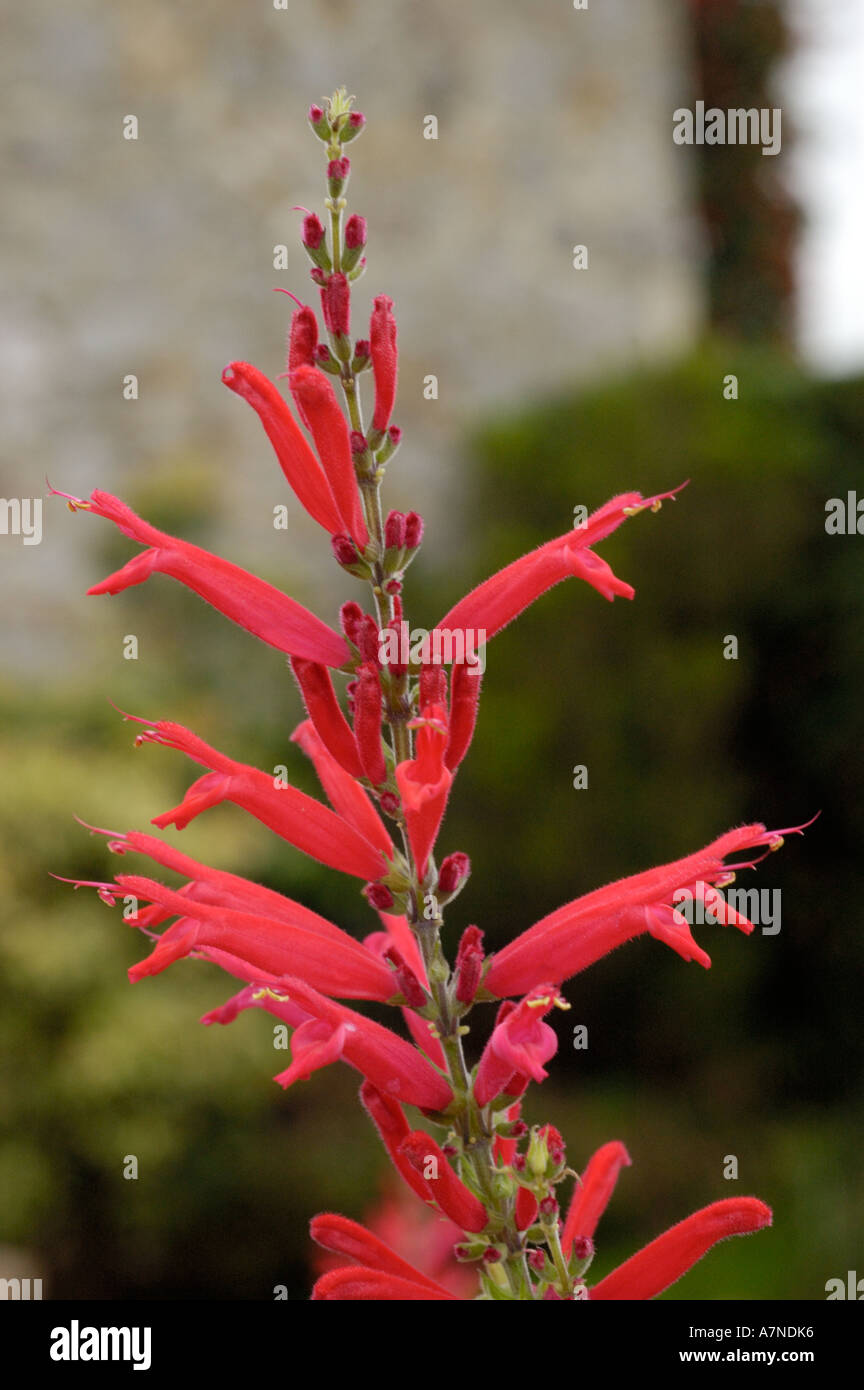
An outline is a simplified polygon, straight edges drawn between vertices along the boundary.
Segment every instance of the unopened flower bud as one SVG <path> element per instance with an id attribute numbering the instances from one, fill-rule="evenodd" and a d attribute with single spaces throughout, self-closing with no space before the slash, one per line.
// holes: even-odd
<path id="1" fill-rule="evenodd" d="M 355 110 L 349 113 L 348 118 L 340 130 L 340 138 L 344 144 L 355 138 L 360 134 L 365 127 L 366 119 L 364 114 Z"/>
<path id="2" fill-rule="evenodd" d="M 409 512 L 406 516 L 406 529 L 405 542 L 406 548 L 413 550 L 419 547 L 422 540 L 424 529 L 424 524 L 422 518 L 415 512 Z"/>
<path id="3" fill-rule="evenodd" d="M 546 1257 L 545 1252 L 541 1249 L 532 1249 L 528 1255 L 528 1262 L 531 1269 L 536 1272 L 542 1273 L 546 1266 Z"/>
<path id="4" fill-rule="evenodd" d="M 380 883 L 368 883 L 363 890 L 364 895 L 372 907 L 380 911 L 386 911 L 393 907 L 395 900 L 393 894 L 387 885 Z"/>
<path id="5" fill-rule="evenodd" d="M 511 1165 L 515 1172 L 524 1172 L 526 1168 L 526 1156 L 521 1154 L 515 1154 Z"/>
<path id="6" fill-rule="evenodd" d="M 555 1197 L 551 1195 L 542 1199 L 539 1204 L 539 1209 L 542 1216 L 552 1217 L 558 1212 L 558 1203 Z"/>
<path id="7" fill-rule="evenodd" d="M 388 815 L 393 816 L 397 814 L 400 807 L 399 797 L 391 791 L 385 791 L 381 796 L 379 800 L 379 804 L 383 812 Z"/>
<path id="8" fill-rule="evenodd" d="M 581 1264 L 583 1262 L 592 1258 L 595 1252 L 595 1248 L 593 1240 L 590 1237 L 578 1236 L 573 1239 L 571 1250 L 571 1257 Z"/>
<path id="9" fill-rule="evenodd" d="M 360 339 L 355 342 L 354 356 L 351 365 L 351 369 L 355 374 L 366 370 L 370 364 L 370 345 L 368 340 Z"/>
<path id="10" fill-rule="evenodd" d="M 385 952 L 385 957 L 394 967 L 394 972 L 399 991 L 403 996 L 408 1007 L 416 1009 L 424 1007 L 428 1001 L 427 995 L 416 975 L 405 962 L 395 947 L 389 947 Z M 447 1153 L 446 1147 L 442 1152 Z"/>
<path id="11" fill-rule="evenodd" d="M 438 878 L 438 896 L 450 896 L 458 890 L 470 873 L 471 866 L 469 856 L 462 852 L 455 852 L 445 857 L 440 866 Z"/>
<path id="12" fill-rule="evenodd" d="M 401 593 L 402 587 L 401 581 L 395 578 L 391 578 L 385 582 L 384 587 L 385 592 L 392 596 L 397 596 Z"/>
<path id="13" fill-rule="evenodd" d="M 367 449 L 367 442 L 365 437 L 361 431 L 355 430 L 351 430 L 349 438 L 350 446 L 352 454 L 356 456 L 364 454 Z"/>
<path id="14" fill-rule="evenodd" d="M 346 272 L 353 270 L 359 261 L 366 244 L 367 236 L 367 226 L 366 219 L 356 214 L 352 214 L 348 219 L 345 225 L 344 238 L 344 253 L 342 259 L 342 267 Z"/>
<path id="15" fill-rule="evenodd" d="M 303 218 L 302 241 L 304 246 L 307 250 L 316 251 L 321 247 L 325 237 L 325 229 L 321 221 L 315 213 L 309 213 Z"/>
<path id="16" fill-rule="evenodd" d="M 471 1004 L 475 998 L 482 971 L 484 956 L 482 947 L 483 933 L 475 926 L 470 926 L 465 930 L 459 945 L 455 967 L 457 977 L 456 996 L 460 1003 Z"/>
<path id="17" fill-rule="evenodd" d="M 309 109 L 307 118 L 315 134 L 323 141 L 328 141 L 331 137 L 331 132 L 329 124 L 324 111 L 320 106 L 313 104 Z"/>
<path id="18" fill-rule="evenodd" d="M 359 629 L 364 616 L 359 604 L 354 601 L 346 601 L 340 609 L 340 621 L 343 634 L 355 646 L 359 646 Z"/>
<path id="19" fill-rule="evenodd" d="M 385 548 L 402 550 L 405 540 L 405 517 L 403 513 L 396 511 L 391 511 L 386 518 L 384 530 L 384 538 Z"/>
<path id="20" fill-rule="evenodd" d="M 483 1263 L 488 1265 L 500 1262 L 502 1257 L 500 1251 L 490 1245 L 483 1253 Z"/>
<path id="21" fill-rule="evenodd" d="M 380 666 L 379 633 L 376 621 L 369 615 L 364 615 L 359 623 L 357 631 L 357 644 L 363 661 L 376 667 Z"/>
<path id="22" fill-rule="evenodd" d="M 350 161 L 346 156 L 330 161 L 327 168 L 328 188 L 331 197 L 336 198 L 341 196 L 347 184 L 350 173 Z"/>
<path id="23" fill-rule="evenodd" d="M 322 314 L 328 331 L 336 338 L 346 338 L 350 331 L 350 289 L 346 276 L 339 271 L 330 275 L 321 291 Z"/>
<path id="24" fill-rule="evenodd" d="M 341 371 L 340 364 L 330 351 L 329 347 L 325 344 L 319 344 L 315 351 L 315 364 L 328 373 L 336 375 Z"/>
<path id="25" fill-rule="evenodd" d="M 334 556 L 340 565 L 352 565 L 357 561 L 358 555 L 356 545 L 352 539 L 343 534 L 337 534 L 331 537 L 331 544 Z"/>

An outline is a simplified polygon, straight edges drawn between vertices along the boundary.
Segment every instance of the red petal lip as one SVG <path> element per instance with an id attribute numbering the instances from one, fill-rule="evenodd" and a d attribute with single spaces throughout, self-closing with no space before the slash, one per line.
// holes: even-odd
<path id="1" fill-rule="evenodd" d="M 407 1280 L 433 1291 L 436 1297 L 447 1297 L 447 1290 L 403 1259 L 379 1238 L 358 1223 L 336 1213 L 323 1213 L 314 1217 L 310 1224 L 310 1234 L 315 1242 L 325 1249 L 358 1261 L 364 1267 L 398 1279 Z"/>
<path id="2" fill-rule="evenodd" d="M 311 1300 L 344 1301 L 454 1301 L 457 1297 L 444 1290 L 436 1292 L 426 1284 L 400 1279 L 392 1275 L 360 1266 L 336 1269 L 325 1274 L 314 1284 Z"/>

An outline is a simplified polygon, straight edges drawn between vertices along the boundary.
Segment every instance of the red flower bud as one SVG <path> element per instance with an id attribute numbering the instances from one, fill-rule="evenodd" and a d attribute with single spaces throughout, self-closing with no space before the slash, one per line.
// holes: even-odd
<path id="1" fill-rule="evenodd" d="M 375 620 L 369 615 L 363 615 L 358 627 L 356 642 L 364 662 L 376 667 L 380 666 L 379 631 Z"/>
<path id="2" fill-rule="evenodd" d="M 456 1175 L 436 1141 L 427 1133 L 418 1130 L 411 1133 L 402 1141 L 399 1150 L 426 1184 L 429 1195 L 434 1198 L 441 1210 L 463 1230 L 475 1233 L 483 1230 L 488 1223 L 488 1215 L 482 1203 Z"/>
<path id="3" fill-rule="evenodd" d="M 419 702 L 421 709 L 433 704 L 445 704 L 447 695 L 446 674 L 442 666 L 426 665 L 421 669 L 419 684 Z"/>
<path id="4" fill-rule="evenodd" d="M 472 925 L 465 929 L 459 945 L 455 965 L 457 980 L 456 997 L 461 1003 L 468 1004 L 473 1002 L 479 984 L 484 958 L 482 946 L 483 934 L 477 927 Z"/>
<path id="5" fill-rule="evenodd" d="M 367 220 L 355 213 L 350 216 L 345 225 L 344 239 L 346 248 L 350 250 L 356 250 L 365 246 L 367 239 Z"/>
<path id="6" fill-rule="evenodd" d="M 390 549 L 402 549 L 405 541 L 405 516 L 401 512 L 391 511 L 386 518 L 384 530 L 385 548 Z"/>
<path id="7" fill-rule="evenodd" d="M 370 324 L 370 345 L 375 386 L 375 406 L 373 418 L 373 427 L 382 434 L 387 430 L 395 399 L 398 365 L 396 340 L 397 336 L 396 323 L 392 313 L 392 299 L 382 294 L 375 299 Z"/>
<path id="8" fill-rule="evenodd" d="M 340 608 L 340 625 L 345 636 L 353 645 L 358 646 L 359 627 L 365 615 L 356 601 L 348 601 Z"/>
<path id="9" fill-rule="evenodd" d="M 302 243 L 307 249 L 316 250 L 321 246 L 325 236 L 325 229 L 321 221 L 315 213 L 309 213 L 304 217 L 302 227 Z"/>
<path id="10" fill-rule="evenodd" d="M 572 1243 L 572 1254 L 578 1262 L 582 1262 L 592 1257 L 595 1252 L 595 1248 L 593 1240 L 589 1237 L 576 1237 Z"/>
<path id="11" fill-rule="evenodd" d="M 360 455 L 366 452 L 368 446 L 366 439 L 362 432 L 355 430 L 351 430 L 349 438 L 352 455 Z"/>
<path id="12" fill-rule="evenodd" d="M 353 734 L 340 708 L 327 668 L 321 664 L 293 657 L 290 663 L 301 692 L 308 715 L 326 749 L 351 776 L 356 778 L 362 775 L 362 767 Z"/>
<path id="13" fill-rule="evenodd" d="M 335 336 L 348 336 L 350 329 L 350 287 L 346 276 L 341 272 L 335 272 L 330 275 L 321 291 L 322 312 L 327 330 Z"/>
<path id="14" fill-rule="evenodd" d="M 377 669 L 373 665 L 365 664 L 359 667 L 354 702 L 354 732 L 364 772 L 374 786 L 379 786 L 387 780 L 387 772 L 382 745 L 382 698 L 380 682 Z"/>
<path id="15" fill-rule="evenodd" d="M 356 545 L 349 537 L 342 534 L 338 534 L 331 537 L 331 544 L 334 556 L 339 564 L 345 566 L 356 564 L 359 558 Z"/>
<path id="16" fill-rule="evenodd" d="M 300 365 L 313 366 L 318 348 L 318 326 L 315 314 L 310 306 L 303 306 L 293 312 L 289 335 L 287 368 L 289 375 Z"/>
<path id="17" fill-rule="evenodd" d="M 532 1249 L 528 1255 L 528 1261 L 530 1268 L 536 1272 L 541 1272 L 545 1269 L 546 1259 L 544 1251 L 540 1249 Z"/>
<path id="18" fill-rule="evenodd" d="M 482 1256 L 483 1263 L 488 1265 L 500 1262 L 501 1258 L 501 1253 L 495 1248 L 490 1246 L 485 1249 Z"/>
<path id="19" fill-rule="evenodd" d="M 540 1215 L 548 1216 L 552 1216 L 556 1214 L 558 1210 L 558 1203 L 555 1197 L 550 1195 L 542 1199 L 539 1205 Z"/>
<path id="20" fill-rule="evenodd" d="M 406 514 L 406 531 L 405 544 L 408 549 L 416 549 L 420 544 L 422 539 L 424 527 L 423 520 L 417 513 L 412 511 Z"/>
<path id="21" fill-rule="evenodd" d="M 408 1007 L 414 1009 L 423 1008 L 428 1002 L 428 997 L 414 972 L 405 962 L 396 948 L 392 945 L 384 952 L 385 958 L 395 966 L 395 976 L 398 987 L 404 998 Z"/>
<path id="22" fill-rule="evenodd" d="M 363 890 L 364 895 L 372 907 L 379 911 L 388 911 L 394 904 L 395 899 L 390 889 L 384 883 L 369 883 Z"/>
<path id="23" fill-rule="evenodd" d="M 470 873 L 471 866 L 469 856 L 462 852 L 454 852 L 446 857 L 441 864 L 438 879 L 438 891 L 440 895 L 452 895 Z"/>
<path id="24" fill-rule="evenodd" d="M 445 753 L 445 764 L 450 771 L 455 771 L 466 754 L 472 738 L 476 721 L 481 682 L 481 674 L 479 664 L 454 663 L 451 678 L 451 693 L 448 743 Z"/>
<path id="25" fill-rule="evenodd" d="M 379 800 L 379 804 L 382 810 L 387 814 L 392 816 L 398 812 L 400 805 L 399 799 L 392 791 L 385 791 L 381 796 Z"/>

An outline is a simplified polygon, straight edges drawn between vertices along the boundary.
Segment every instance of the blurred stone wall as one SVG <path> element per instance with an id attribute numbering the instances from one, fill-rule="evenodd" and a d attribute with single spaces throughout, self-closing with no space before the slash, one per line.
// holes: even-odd
<path id="1" fill-rule="evenodd" d="M 306 128 L 305 108 L 343 82 L 370 123 L 356 146 L 349 205 L 370 219 L 369 271 L 355 293 L 355 328 L 377 292 L 394 296 L 400 325 L 401 387 L 396 419 L 407 430 L 386 500 L 421 510 L 433 528 L 458 513 L 461 441 L 471 421 L 573 381 L 679 349 L 693 338 L 703 312 L 687 155 L 671 141 L 671 111 L 690 90 L 689 63 L 679 9 L 665 0 L 592 0 L 584 12 L 564 0 L 424 0 L 322 0 L 275 9 L 272 1 L 80 0 L 73 7 L 38 1 L 6 10 L 2 57 L 4 244 L 0 496 L 39 496 L 45 481 L 81 496 L 97 485 L 134 497 L 142 480 L 192 468 L 218 500 L 222 521 L 207 541 L 236 561 L 290 586 L 321 533 L 296 511 L 288 535 L 272 528 L 272 509 L 286 495 L 258 420 L 218 380 L 225 361 L 244 357 L 274 376 L 281 368 L 288 303 L 270 291 L 277 284 L 311 295 L 293 204 L 321 205 L 322 149 Z M 58 500 L 44 502 L 42 544 L 0 534 L 6 666 L 12 670 L 86 672 L 101 626 L 82 589 L 103 575 L 90 549 L 105 522 L 68 514 Z M 320 554 L 303 596 L 331 621 L 341 578 Z M 273 270 L 273 246 L 290 246 L 290 270 Z M 136 373 L 141 397 L 123 401 L 122 378 Z M 589 269 L 571 268 L 575 243 L 588 245 Z M 423 377 L 439 377 L 439 400 L 423 400 Z M 123 139 L 123 117 L 138 117 L 139 139 Z M 423 118 L 437 116 L 439 140 L 423 139 Z"/>

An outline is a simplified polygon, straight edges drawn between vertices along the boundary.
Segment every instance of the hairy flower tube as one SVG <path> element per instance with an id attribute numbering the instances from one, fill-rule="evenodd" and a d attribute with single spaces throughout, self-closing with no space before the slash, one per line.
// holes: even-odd
<path id="1" fill-rule="evenodd" d="M 394 417 L 398 376 L 397 328 L 392 298 L 376 293 L 364 337 L 351 337 L 354 285 L 366 268 L 368 219 L 347 209 L 348 144 L 363 132 L 365 120 L 342 88 L 307 114 L 311 133 L 324 145 L 326 192 L 321 216 L 306 209 L 300 238 L 322 313 L 297 299 L 288 332 L 287 399 L 276 384 L 249 363 L 230 362 L 221 380 L 258 415 L 292 495 L 329 536 L 324 557 L 340 566 L 353 589 L 333 626 L 242 568 L 144 522 L 122 501 L 98 489 L 69 505 L 109 520 L 143 550 L 88 592 L 115 595 L 160 573 L 183 583 L 256 638 L 285 653 L 306 714 L 292 734 L 292 753 L 312 761 L 325 801 L 226 754 L 171 720 L 141 721 L 137 742 L 171 748 L 203 770 L 175 808 L 154 811 L 153 826 L 182 828 L 220 803 L 260 821 L 284 844 L 361 883 L 371 925 L 363 941 L 293 899 L 243 877 L 194 860 L 155 835 L 137 830 L 103 832 L 114 855 L 141 857 L 181 878 L 172 887 L 138 869 L 92 885 L 106 902 L 136 898 L 135 926 L 150 948 L 128 973 L 137 982 L 188 958 L 216 963 L 233 982 L 231 995 L 201 1022 L 229 1026 L 251 1010 L 264 1011 L 291 1030 L 291 1062 L 274 1080 L 286 1088 L 342 1062 L 361 1074 L 360 1101 L 410 1201 L 451 1243 L 460 1278 L 441 1282 L 350 1216 L 325 1212 L 312 1219 L 312 1239 L 340 1263 L 327 1267 L 314 1284 L 315 1301 L 453 1300 L 472 1278 L 473 1297 L 488 1301 L 652 1299 L 680 1277 L 719 1240 L 770 1225 L 771 1210 L 755 1197 L 733 1197 L 696 1211 L 602 1277 L 590 1273 L 598 1226 L 630 1154 L 617 1140 L 601 1147 L 578 1175 L 568 1166 L 564 1140 L 552 1124 L 529 1125 L 521 1115 L 525 1093 L 548 1077 L 556 1055 L 555 1011 L 569 1007 L 563 984 L 626 941 L 648 934 L 688 961 L 711 965 L 679 905 L 688 894 L 747 935 L 753 925 L 723 900 L 722 887 L 782 843 L 782 833 L 754 823 L 727 831 L 704 848 L 575 898 L 515 935 L 498 953 L 487 953 L 482 925 L 470 925 L 454 943 L 443 925 L 450 902 L 470 884 L 469 854 L 447 841 L 446 810 L 475 731 L 482 691 L 480 664 L 465 657 L 477 631 L 491 638 L 557 583 L 577 577 L 607 600 L 635 595 L 596 550 L 623 522 L 678 496 L 679 487 L 648 497 L 626 490 L 597 508 L 583 525 L 551 539 L 481 582 L 444 615 L 436 631 L 460 636 L 462 657 L 447 664 L 433 643 L 407 655 L 393 638 L 409 630 L 405 574 L 424 537 L 421 517 L 382 505 L 382 485 L 402 436 Z M 497 1012 L 474 1043 L 474 1009 Z"/>

